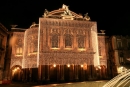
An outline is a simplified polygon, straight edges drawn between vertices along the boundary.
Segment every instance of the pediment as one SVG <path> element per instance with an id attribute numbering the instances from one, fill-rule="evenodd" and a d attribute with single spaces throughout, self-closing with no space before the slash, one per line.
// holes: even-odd
<path id="1" fill-rule="evenodd" d="M 60 17 L 58 18 L 62 17 L 67 18 L 65 17 L 70 18 L 68 17 L 73 18 L 83 18 L 83 16 L 74 12 L 70 10 L 69 10 L 68 6 L 63 4 L 62 6 L 63 7 L 56 10 L 51 11 L 49 12 L 46 8 L 43 16 L 44 17 Z"/>

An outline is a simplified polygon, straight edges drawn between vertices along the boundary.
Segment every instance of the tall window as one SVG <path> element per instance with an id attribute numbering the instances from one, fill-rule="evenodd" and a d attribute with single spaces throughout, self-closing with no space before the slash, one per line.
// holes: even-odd
<path id="1" fill-rule="evenodd" d="M 58 39 L 58 35 L 54 34 L 56 35 L 52 35 L 51 42 L 52 49 L 53 48 L 58 48 L 58 41 L 59 43 Z"/>
<path id="2" fill-rule="evenodd" d="M 22 55 L 23 53 L 23 46 L 22 39 L 17 39 L 16 42 L 16 47 L 15 52 L 16 50 L 16 55 Z"/>
<path id="3" fill-rule="evenodd" d="M 32 42 L 30 48 L 30 53 L 33 53 L 34 46 Z"/>
<path id="4" fill-rule="evenodd" d="M 101 56 L 101 47 L 99 45 L 99 56 Z"/>
<path id="5" fill-rule="evenodd" d="M 120 52 L 119 56 L 119 60 L 120 64 L 124 64 L 124 56 L 123 52 Z"/>
<path id="6" fill-rule="evenodd" d="M 22 55 L 23 51 L 23 50 L 22 46 L 16 46 L 16 55 Z"/>
<path id="7" fill-rule="evenodd" d="M 79 36 L 78 39 L 78 48 L 85 48 L 84 36 Z"/>
<path id="8" fill-rule="evenodd" d="M 71 48 L 72 46 L 72 36 L 70 34 L 66 34 L 65 37 L 65 48 Z"/>
<path id="9" fill-rule="evenodd" d="M 34 42 L 33 46 L 34 45 L 33 49 L 34 47 L 33 52 L 37 52 L 38 46 L 38 41 L 37 38 Z"/>
<path id="10" fill-rule="evenodd" d="M 52 29 L 51 30 L 51 39 L 50 37 L 51 41 L 50 39 L 51 43 L 51 47 L 54 48 L 58 48 L 59 46 L 59 29 L 55 28 L 54 28 Z"/>
<path id="11" fill-rule="evenodd" d="M 31 46 L 28 42 L 28 53 L 29 55 L 30 51 Z"/>
<path id="12" fill-rule="evenodd" d="M 121 41 L 117 41 L 117 48 L 120 49 L 122 48 L 122 42 Z"/>

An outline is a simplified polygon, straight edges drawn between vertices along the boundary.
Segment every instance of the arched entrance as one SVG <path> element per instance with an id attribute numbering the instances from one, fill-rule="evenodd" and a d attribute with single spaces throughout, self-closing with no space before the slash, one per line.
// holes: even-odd
<path id="1" fill-rule="evenodd" d="M 16 65 L 12 67 L 11 70 L 11 80 L 14 81 L 19 82 L 17 81 L 22 81 L 22 76 L 23 72 L 22 71 L 22 67 L 18 65 Z"/>

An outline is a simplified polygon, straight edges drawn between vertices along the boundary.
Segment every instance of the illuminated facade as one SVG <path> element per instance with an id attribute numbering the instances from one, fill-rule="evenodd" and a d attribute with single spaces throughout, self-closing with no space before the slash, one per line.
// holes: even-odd
<path id="1" fill-rule="evenodd" d="M 74 12 L 69 10 L 68 6 L 67 6 L 63 4 L 62 8 L 50 12 L 45 9 L 45 11 L 43 17 L 39 18 L 39 24 L 37 24 L 33 23 L 30 27 L 30 28 L 25 30 L 21 29 L 12 28 L 11 41 L 12 52 L 11 53 L 11 60 L 10 67 L 12 76 L 11 78 L 12 80 L 33 81 L 53 81 L 51 82 L 58 81 L 79 81 L 90 80 L 103 79 L 107 79 L 107 65 L 108 53 L 107 55 L 108 47 L 105 42 L 106 38 L 105 34 L 103 31 L 98 36 L 97 30 L 97 26 L 96 22 L 90 21 L 90 18 L 87 13 L 84 17 L 81 15 L 77 14 Z"/>

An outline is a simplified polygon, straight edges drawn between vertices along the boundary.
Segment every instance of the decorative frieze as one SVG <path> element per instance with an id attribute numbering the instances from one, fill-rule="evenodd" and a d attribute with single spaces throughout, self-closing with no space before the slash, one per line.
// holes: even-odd
<path id="1" fill-rule="evenodd" d="M 92 65 L 93 64 L 92 60 L 93 62 L 93 54 L 89 54 L 75 53 L 42 53 L 44 54 L 40 54 L 40 60 L 39 58 L 40 62 L 41 65 L 45 65 L 49 64 L 50 65 L 55 63 L 56 64 L 66 65 L 67 64 L 76 64 L 80 65 L 86 63 L 89 65 Z"/>
<path id="2" fill-rule="evenodd" d="M 40 19 L 42 21 L 40 22 L 42 25 L 49 26 L 58 26 L 61 27 L 59 26 L 65 27 L 63 26 L 68 27 L 76 27 L 85 28 L 89 28 L 93 26 L 95 22 L 81 21 L 69 20 L 55 19 L 44 18 Z"/>

